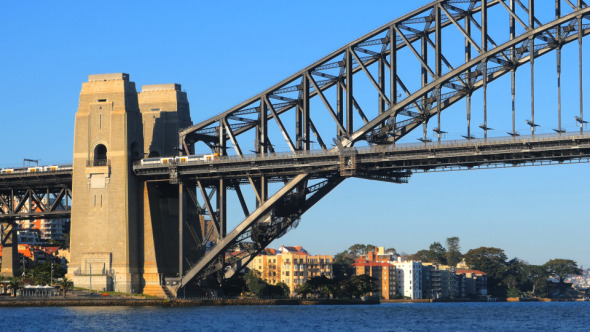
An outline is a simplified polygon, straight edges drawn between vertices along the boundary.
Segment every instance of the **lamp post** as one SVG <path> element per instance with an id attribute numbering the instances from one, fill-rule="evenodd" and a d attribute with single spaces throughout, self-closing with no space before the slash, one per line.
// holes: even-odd
<path id="1" fill-rule="evenodd" d="M 53 285 L 53 262 L 51 262 L 51 266 L 50 281 L 50 285 Z"/>

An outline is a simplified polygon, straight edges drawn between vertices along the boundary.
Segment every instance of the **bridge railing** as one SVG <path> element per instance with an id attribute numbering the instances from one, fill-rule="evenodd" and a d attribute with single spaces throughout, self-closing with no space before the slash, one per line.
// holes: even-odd
<path id="1" fill-rule="evenodd" d="M 287 158 L 318 157 L 318 158 L 339 156 L 341 153 L 352 152 L 360 154 L 365 154 L 379 152 L 408 152 L 415 151 L 420 154 L 429 149 L 442 149 L 470 147 L 475 145 L 482 147 L 490 145 L 505 144 L 525 144 L 531 142 L 546 142 L 560 140 L 566 140 L 586 138 L 590 137 L 590 134 L 577 132 L 573 133 L 551 134 L 543 134 L 520 136 L 515 137 L 509 136 L 492 138 L 488 138 L 452 140 L 422 143 L 407 143 L 384 146 L 367 146 L 348 148 L 341 150 L 318 150 L 298 151 L 294 153 L 290 151 L 264 154 L 250 154 L 239 156 L 235 155 L 231 156 L 223 156 L 218 159 L 209 161 L 199 160 L 193 160 L 181 163 L 176 163 L 176 165 L 196 165 L 200 164 L 219 165 L 227 163 L 244 162 L 260 160 L 284 160 L 288 162 Z M 135 166 L 145 169 L 156 168 L 161 168 L 164 164 L 143 164 L 139 161 L 134 163 Z"/>

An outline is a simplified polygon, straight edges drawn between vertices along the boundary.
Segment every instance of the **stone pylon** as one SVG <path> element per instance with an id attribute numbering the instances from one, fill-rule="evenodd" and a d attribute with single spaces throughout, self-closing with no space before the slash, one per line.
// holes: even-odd
<path id="1" fill-rule="evenodd" d="M 143 187 L 143 218 L 140 242 L 140 263 L 142 278 L 142 293 L 157 296 L 167 296 L 162 283 L 164 277 L 177 276 L 181 273 L 179 269 L 179 227 L 185 227 L 183 222 L 179 222 L 178 202 L 179 192 L 178 185 L 166 182 L 159 181 L 155 182 L 144 182 Z M 153 158 L 178 155 L 179 130 L 191 125 L 189 106 L 186 93 L 182 91 L 179 84 L 142 85 L 142 91 L 139 95 L 139 104 L 143 122 L 144 143 L 143 156 Z"/>
<path id="2" fill-rule="evenodd" d="M 132 173 L 132 163 L 143 158 L 143 142 L 142 121 L 138 103 L 138 95 L 134 83 L 129 81 L 129 74 L 112 74 L 90 75 L 88 81 L 83 84 L 75 120 L 72 193 L 73 197 L 71 220 L 71 257 L 68 272 L 75 286 L 100 290 L 112 290 L 126 292 L 141 292 L 141 279 L 139 261 L 139 233 L 141 218 L 141 184 Z"/>

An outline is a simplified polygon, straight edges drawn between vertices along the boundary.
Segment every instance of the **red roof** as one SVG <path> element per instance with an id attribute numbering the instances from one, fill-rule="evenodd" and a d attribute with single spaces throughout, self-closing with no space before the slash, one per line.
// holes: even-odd
<path id="1" fill-rule="evenodd" d="M 43 246 L 45 247 L 41 247 L 41 251 L 42 250 L 49 254 L 54 254 L 59 250 L 59 246 Z"/>

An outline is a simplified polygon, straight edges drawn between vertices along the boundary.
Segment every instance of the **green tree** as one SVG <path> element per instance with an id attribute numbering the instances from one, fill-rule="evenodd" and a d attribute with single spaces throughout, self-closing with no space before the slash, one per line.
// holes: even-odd
<path id="1" fill-rule="evenodd" d="M 323 275 L 314 277 L 307 281 L 311 289 L 313 294 L 318 295 L 323 295 L 327 296 L 334 295 L 337 291 L 338 285 L 337 287 L 338 282 Z"/>
<path id="2" fill-rule="evenodd" d="M 354 262 L 354 256 L 347 251 L 345 251 L 335 255 L 333 261 L 333 273 L 334 279 L 339 281 L 347 279 L 354 275 L 354 268 L 352 265 Z"/>
<path id="3" fill-rule="evenodd" d="M 462 260 L 463 256 L 460 251 L 460 247 L 459 242 L 460 242 L 459 237 L 450 237 L 446 239 L 446 256 L 447 264 L 451 266 L 456 266 Z"/>
<path id="4" fill-rule="evenodd" d="M 260 272 L 255 270 L 251 270 L 243 276 L 249 291 L 257 297 L 261 297 L 265 296 L 264 292 L 268 285 L 264 280 L 260 278 Z"/>
<path id="5" fill-rule="evenodd" d="M 60 289 L 63 293 L 63 296 L 66 297 L 67 291 L 69 291 L 73 286 L 73 282 L 66 277 L 65 276 L 58 281 L 58 285 Z"/>
<path id="6" fill-rule="evenodd" d="M 222 285 L 222 291 L 224 295 L 231 296 L 240 296 L 243 292 L 247 290 L 246 280 L 245 282 L 244 274 L 237 273 L 229 279 L 225 280 Z"/>
<path id="7" fill-rule="evenodd" d="M 385 253 L 388 254 L 396 255 L 397 253 L 396 249 L 394 248 L 387 248 L 386 250 L 385 248 Z"/>
<path id="8" fill-rule="evenodd" d="M 9 278 L 8 279 L 8 284 L 11 289 L 11 295 L 16 298 L 16 294 L 19 289 L 22 288 L 22 282 L 21 278 L 17 277 L 11 277 Z"/>
<path id="9" fill-rule="evenodd" d="M 286 283 L 282 282 L 278 282 L 275 286 L 280 287 L 282 291 L 282 292 L 281 296 L 288 297 L 290 294 L 290 289 L 288 285 Z"/>
<path id="10" fill-rule="evenodd" d="M 425 262 L 435 262 L 436 258 L 430 250 L 429 250 L 424 249 L 419 251 L 412 255 L 408 256 L 408 259 L 411 260 Z"/>
<path id="11" fill-rule="evenodd" d="M 521 293 L 529 290 L 532 286 L 529 281 L 528 274 L 529 269 L 528 268 L 529 264 L 526 262 L 515 257 L 506 263 L 506 267 L 504 279 L 504 284 L 509 288 L 519 289 Z"/>
<path id="12" fill-rule="evenodd" d="M 307 298 L 307 295 L 313 292 L 310 286 L 306 281 L 305 283 L 298 285 L 295 290 L 295 293 L 302 296 L 303 299 Z"/>
<path id="13" fill-rule="evenodd" d="M 447 256 L 446 258 L 447 252 L 445 248 L 444 248 L 440 242 L 433 242 L 429 247 L 429 251 L 430 251 L 433 258 L 433 262 L 446 265 L 447 263 Z"/>
<path id="14" fill-rule="evenodd" d="M 355 258 L 360 257 L 360 255 L 365 254 L 367 250 L 366 245 L 360 244 L 354 244 L 348 248 L 348 253 L 350 254 Z"/>
<path id="15" fill-rule="evenodd" d="M 53 263 L 53 268 L 51 262 L 47 262 L 43 264 L 35 266 L 34 268 L 27 270 L 27 275 L 34 278 L 35 283 L 39 284 L 43 284 L 47 285 L 51 283 L 51 277 L 52 275 L 54 280 L 64 277 L 66 272 L 61 265 L 57 263 Z"/>
<path id="16" fill-rule="evenodd" d="M 351 297 L 358 297 L 363 296 L 368 293 L 376 291 L 378 289 L 376 285 L 376 279 L 368 275 L 362 274 L 364 275 L 359 275 L 355 276 L 350 279 L 350 286 L 349 290 L 351 291 Z"/>
<path id="17" fill-rule="evenodd" d="M 547 271 L 550 277 L 558 279 L 560 284 L 564 283 L 564 280 L 570 276 L 575 275 L 581 275 L 583 271 L 578 267 L 576 262 L 572 260 L 568 259 L 552 259 L 543 265 Z"/>
<path id="18" fill-rule="evenodd" d="M 472 249 L 465 253 L 464 258 L 467 265 L 474 269 L 482 271 L 486 273 L 488 278 L 488 291 L 491 295 L 499 297 L 506 296 L 506 292 L 507 288 L 503 282 L 507 266 L 507 257 L 502 249 L 491 247 L 481 247 L 476 249 Z"/>
<path id="19" fill-rule="evenodd" d="M 529 265 L 526 269 L 527 278 L 531 284 L 531 294 L 535 296 L 546 296 L 547 286 L 547 279 L 549 276 L 549 274 L 545 268 L 545 267 L 538 265 Z"/>

